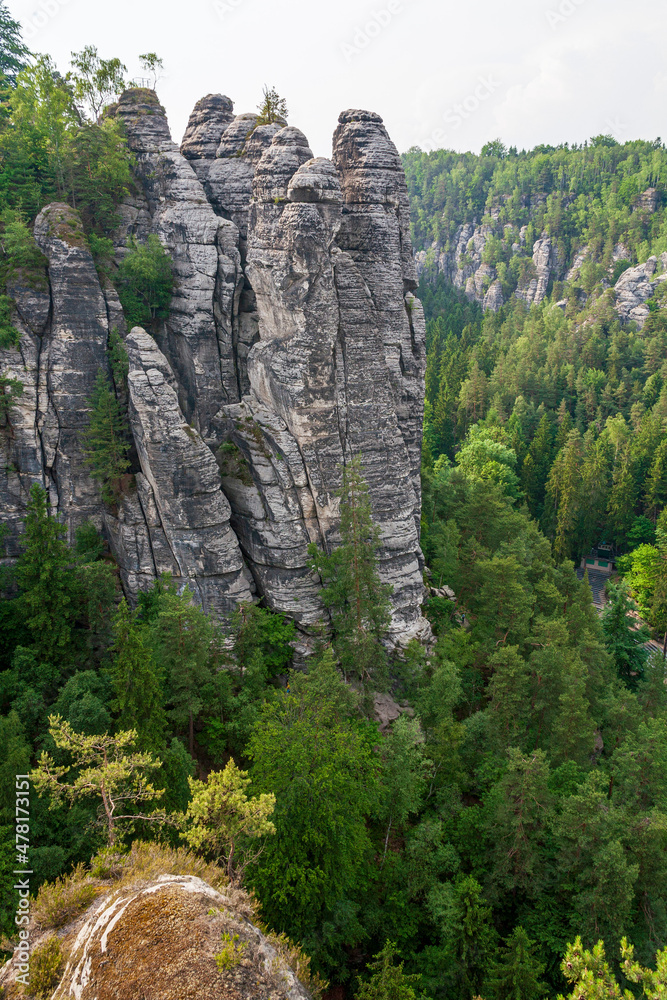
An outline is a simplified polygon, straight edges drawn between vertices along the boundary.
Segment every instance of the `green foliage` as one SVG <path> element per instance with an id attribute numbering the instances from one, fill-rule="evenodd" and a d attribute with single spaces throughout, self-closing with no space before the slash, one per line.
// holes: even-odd
<path id="1" fill-rule="evenodd" d="M 63 77 L 49 56 L 38 56 L 16 76 L 14 85 L 5 97 L 0 118 L 0 212 L 5 223 L 31 220 L 44 205 L 55 200 L 65 201 L 80 211 L 87 233 L 100 236 L 109 235 L 117 224 L 117 206 L 132 185 L 131 170 L 132 159 L 117 122 L 110 118 L 100 122 L 85 120 L 77 106 L 92 100 L 98 105 L 105 73 L 109 81 L 114 74 L 112 59 L 103 66 L 90 46 L 74 59 L 87 69 Z M 23 231 L 23 247 L 29 249 L 39 267 L 32 273 L 42 282 L 43 257 L 36 257 L 34 243 L 27 242 Z"/>
<path id="2" fill-rule="evenodd" d="M 15 83 L 17 74 L 25 68 L 29 52 L 21 36 L 21 27 L 18 21 L 13 19 L 4 1 L 0 5 L 0 76 L 11 84 Z"/>
<path id="3" fill-rule="evenodd" d="M 130 327 L 139 325 L 153 332 L 160 322 L 168 317 L 174 282 L 170 257 L 156 235 L 150 234 L 145 244 L 139 244 L 132 238 L 129 244 L 129 248 L 119 267 L 117 287 L 127 322 Z"/>
<path id="4" fill-rule="evenodd" d="M 6 209 L 2 215 L 2 231 L 1 245 L 3 258 L 2 265 L 2 272 L 5 278 L 21 277 L 31 283 L 44 286 L 46 282 L 45 276 L 46 258 L 39 249 L 30 230 L 20 212 L 15 209 Z"/>
<path id="5" fill-rule="evenodd" d="M 269 124 L 276 122 L 285 126 L 288 115 L 286 100 L 280 96 L 273 87 L 270 88 L 265 85 L 262 92 L 262 100 L 258 107 L 258 113 L 257 126 Z"/>
<path id="6" fill-rule="evenodd" d="M 20 600 L 25 616 L 25 623 L 33 639 L 35 656 L 53 664 L 65 661 L 70 651 L 75 603 L 76 582 L 69 551 L 64 539 L 66 532 L 64 525 L 50 512 L 46 490 L 36 482 L 31 488 L 27 509 L 22 553 L 16 567 L 16 579 L 21 591 Z"/>
<path id="7" fill-rule="evenodd" d="M 221 946 L 221 950 L 213 956 L 220 971 L 228 971 L 238 965 L 242 960 L 247 947 L 247 943 L 240 941 L 238 933 L 232 935 L 222 931 Z"/>
<path id="8" fill-rule="evenodd" d="M 113 644 L 110 651 L 114 654 L 109 673 L 115 697 L 111 706 L 117 716 L 117 729 L 122 730 L 134 730 L 137 734 L 137 746 L 143 750 L 160 751 L 163 746 L 166 725 L 161 675 L 144 632 L 123 597 L 114 620 Z"/>
<path id="9" fill-rule="evenodd" d="M 127 457 L 130 450 L 130 437 L 127 419 L 117 399 L 113 388 L 106 373 L 100 369 L 97 373 L 94 390 L 89 400 L 91 408 L 89 423 L 85 433 L 86 458 L 91 470 L 91 475 L 100 482 L 103 500 L 110 504 L 118 501 L 122 488 L 122 476 L 131 468 Z"/>
<path id="10" fill-rule="evenodd" d="M 358 939 L 359 927 L 354 901 L 367 883 L 372 849 L 366 819 L 379 803 L 379 765 L 374 752 L 377 730 L 354 717 L 354 696 L 340 679 L 330 656 L 325 656 L 305 674 L 292 673 L 289 692 L 266 704 L 254 729 L 247 752 L 252 761 L 251 777 L 259 792 L 272 792 L 277 798 L 272 820 L 277 833 L 267 841 L 264 853 L 249 871 L 248 879 L 261 901 L 264 918 L 274 927 L 301 941 L 319 968 L 334 967 L 340 959 L 342 946 Z"/>
<path id="11" fill-rule="evenodd" d="M 536 943 L 529 938 L 523 927 L 517 926 L 505 941 L 499 960 L 488 983 L 489 995 L 496 1000 L 538 1000 L 548 992 L 548 986 L 540 980 L 546 966 L 535 957 Z"/>
<path id="12" fill-rule="evenodd" d="M 393 942 L 387 941 L 381 950 L 368 965 L 368 969 L 372 974 L 368 982 L 360 982 L 354 1000 L 419 1000 L 426 1000 L 423 993 L 417 994 L 413 985 L 419 982 L 420 977 L 403 973 L 404 962 L 394 963 L 394 958 L 396 954 L 396 946 Z"/>
<path id="13" fill-rule="evenodd" d="M 151 84 L 154 90 L 161 72 L 164 67 L 163 61 L 155 52 L 149 52 L 139 56 L 140 62 L 143 70 L 152 74 L 153 79 Z"/>
<path id="14" fill-rule="evenodd" d="M 667 995 L 667 948 L 657 953 L 657 971 L 645 968 L 634 959 L 634 949 L 624 937 L 621 944 L 622 969 L 628 981 L 641 985 L 641 993 L 621 988 L 606 958 L 604 944 L 601 940 L 590 950 L 583 948 L 581 937 L 577 937 L 574 944 L 569 944 L 562 965 L 563 976 L 573 988 L 569 1000 L 597 1000 L 602 997 L 612 1000 L 630 1000 L 637 995 L 652 1000 L 663 1000 Z"/>
<path id="15" fill-rule="evenodd" d="M 31 772 L 31 779 L 39 795 L 49 794 L 52 808 L 64 801 L 75 802 L 81 799 L 92 798 L 101 802 L 102 818 L 109 846 L 114 847 L 119 830 L 140 818 L 164 823 L 165 814 L 153 811 L 147 816 L 132 812 L 128 814 L 118 812 L 119 807 L 134 809 L 150 803 L 163 795 L 161 791 L 155 789 L 148 778 L 161 764 L 148 753 L 134 752 L 137 735 L 135 731 L 120 732 L 114 736 L 107 734 L 89 736 L 75 731 L 70 724 L 59 717 L 51 715 L 49 719 L 49 732 L 57 748 L 72 760 L 72 764 L 60 765 L 48 752 L 42 751 L 37 768 Z M 73 781 L 65 780 L 74 768 Z"/>
<path id="16" fill-rule="evenodd" d="M 257 849 L 251 842 L 275 833 L 276 829 L 270 818 L 275 806 L 275 794 L 265 793 L 250 799 L 246 791 L 251 782 L 246 772 L 238 769 L 231 759 L 223 771 L 210 773 L 206 782 L 189 778 L 191 797 L 185 819 L 187 825 L 183 835 L 189 846 L 210 854 L 217 863 L 223 858 L 230 882 L 240 881 L 247 865 L 258 858 L 262 848 Z"/>
<path id="17" fill-rule="evenodd" d="M 127 70 L 125 65 L 117 58 L 106 60 L 100 58 L 96 46 L 87 45 L 80 53 L 72 53 L 71 62 L 73 67 L 72 80 L 74 97 L 81 114 L 90 117 L 94 121 L 98 120 L 104 107 L 120 94 L 126 86 L 123 75 Z"/>
<path id="18" fill-rule="evenodd" d="M 71 134 L 68 141 L 65 180 L 69 201 L 80 213 L 86 232 L 102 238 L 116 227 L 119 221 L 117 206 L 133 187 L 131 168 L 133 164 L 119 123 L 112 119 L 107 119 L 99 124 L 85 122 Z M 91 239 L 91 249 L 98 260 L 103 249 L 102 244 Z"/>
<path id="19" fill-rule="evenodd" d="M 6 295 L 0 295 L 0 349 L 7 349 L 18 345 L 20 337 L 19 332 L 12 322 L 12 317 L 13 301 Z M 9 379 L 7 376 L 3 376 L 5 386 L 10 383 L 18 380 Z M 5 390 L 5 394 L 11 395 L 11 389 L 9 394 Z"/>
<path id="20" fill-rule="evenodd" d="M 161 595 L 156 616 L 151 627 L 150 643 L 157 661 L 165 672 L 167 699 L 170 705 L 169 716 L 179 728 L 187 725 L 190 752 L 194 757 L 194 722 L 205 703 L 206 686 L 212 684 L 214 663 L 218 655 L 215 642 L 216 629 L 214 624 L 192 600 L 192 592 L 187 588 L 180 595 L 167 591 Z"/>
<path id="21" fill-rule="evenodd" d="M 52 936 L 31 951 L 30 960 L 30 995 L 39 1000 L 48 1000 L 59 981 L 64 967 L 65 959 L 59 937 Z"/>
<path id="22" fill-rule="evenodd" d="M 614 660 L 619 676 L 633 690 L 642 678 L 648 654 L 645 645 L 649 638 L 648 629 L 636 620 L 632 613 L 636 611 L 636 606 L 630 598 L 626 584 L 608 585 L 609 601 L 602 618 L 602 625 L 607 647 Z"/>
<path id="23" fill-rule="evenodd" d="M 24 387 L 22 382 L 18 379 L 4 376 L 0 376 L 0 421 L 6 420 L 9 414 L 11 409 L 19 398 L 23 395 Z"/>
<path id="24" fill-rule="evenodd" d="M 334 646 L 344 672 L 367 681 L 385 659 L 381 642 L 390 620 L 390 587 L 381 583 L 377 568 L 377 552 L 379 545 L 379 528 L 373 523 L 368 488 L 362 474 L 361 459 L 358 455 L 345 467 L 340 495 L 340 531 L 342 543 L 329 554 L 321 551 L 312 543 L 309 547 L 310 564 L 322 579 L 321 600 L 330 611 L 334 630 Z"/>

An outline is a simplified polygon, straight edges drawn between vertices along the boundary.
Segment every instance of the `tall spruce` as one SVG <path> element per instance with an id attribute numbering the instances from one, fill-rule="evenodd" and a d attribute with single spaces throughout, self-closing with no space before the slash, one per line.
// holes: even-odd
<path id="1" fill-rule="evenodd" d="M 111 706 L 118 715 L 117 726 L 119 730 L 135 730 L 137 734 L 137 745 L 140 750 L 163 750 L 166 724 L 160 674 L 145 634 L 147 630 L 138 623 L 135 615 L 123 597 L 119 606 L 114 622 L 114 639 L 111 650 L 114 655 L 109 672 L 115 696 Z"/>
<path id="2" fill-rule="evenodd" d="M 37 658 L 61 665 L 71 652 L 73 622 L 77 609 L 77 584 L 71 553 L 65 541 L 66 529 L 64 524 L 50 512 L 47 491 L 36 482 L 31 488 L 26 514 L 22 553 L 16 567 L 16 579 L 21 592 L 20 600 L 25 610 L 25 621 L 33 640 L 33 650 Z"/>
<path id="3" fill-rule="evenodd" d="M 310 566 L 319 574 L 323 582 L 322 601 L 331 613 L 334 632 L 334 646 L 344 673 L 367 680 L 385 657 L 382 640 L 390 621 L 390 595 L 393 588 L 382 583 L 377 569 L 377 555 L 380 543 L 379 528 L 373 523 L 368 487 L 362 475 L 361 457 L 357 456 L 344 467 L 340 499 L 340 525 L 341 545 L 328 554 L 311 544 L 309 548 Z"/>
<path id="4" fill-rule="evenodd" d="M 17 74 L 26 67 L 30 53 L 21 36 L 21 26 L 11 15 L 5 3 L 0 1 L 0 80 L 3 76 L 12 86 L 15 82 Z"/>
<path id="5" fill-rule="evenodd" d="M 108 503 L 116 501 L 121 491 L 121 478 L 131 467 L 127 456 L 130 450 L 129 431 L 126 418 L 117 399 L 108 377 L 103 371 L 99 370 L 96 377 L 95 387 L 89 401 L 91 410 L 88 428 L 85 433 L 86 455 L 92 476 L 100 482 L 103 499 Z"/>

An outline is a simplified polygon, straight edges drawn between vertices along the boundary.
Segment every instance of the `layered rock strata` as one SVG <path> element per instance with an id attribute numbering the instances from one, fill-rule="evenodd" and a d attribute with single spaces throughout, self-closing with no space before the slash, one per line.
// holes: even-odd
<path id="1" fill-rule="evenodd" d="M 135 89 L 124 93 L 112 112 L 121 121 L 136 159 L 136 188 L 122 206 L 115 244 L 119 262 L 131 243 L 156 235 L 173 259 L 175 290 L 169 318 L 150 334 L 138 328 L 128 332 L 115 291 L 102 291 L 85 246 L 66 246 L 40 222 L 35 232 L 50 262 L 50 291 L 16 297 L 22 333 L 21 353 L 3 360 L 3 370 L 20 370 L 27 389 L 11 417 L 18 477 L 50 479 L 56 505 L 73 525 L 88 518 L 104 524 L 128 594 L 134 597 L 162 572 L 172 572 L 205 608 L 227 616 L 238 602 L 261 594 L 272 608 L 286 612 L 306 631 L 324 616 L 318 580 L 308 568 L 309 543 L 330 549 L 339 542 L 339 493 L 344 465 L 359 454 L 381 540 L 380 571 L 393 588 L 392 633 L 401 642 L 426 629 L 419 610 L 423 592 L 419 538 L 420 495 L 419 475 L 426 338 L 409 235 L 407 191 L 399 157 L 378 115 L 353 109 L 340 115 L 331 159 L 314 157 L 303 132 L 289 125 L 258 125 L 254 114 L 234 115 L 230 99 L 208 94 L 194 109 L 180 150 L 172 141 L 165 115 L 153 91 Z M 115 508 L 103 508 L 82 456 L 82 434 L 96 370 L 105 367 L 107 338 L 114 327 L 124 333 L 129 362 L 128 417 L 134 443 L 132 479 Z"/>
<path id="2" fill-rule="evenodd" d="M 65 204 L 54 203 L 39 213 L 34 226 L 35 237 L 48 262 L 48 275 L 32 273 L 14 278 L 8 286 L 17 308 L 13 320 L 20 337 L 17 347 L 0 351 L 1 375 L 21 381 L 24 392 L 8 413 L 0 440 L 4 458 L 0 472 L 0 516 L 11 532 L 7 543 L 8 555 L 16 556 L 20 522 L 25 513 L 30 486 L 37 481 L 47 488 L 51 504 L 67 524 L 70 542 L 78 525 L 89 520 L 101 527 L 103 510 L 99 487 L 91 477 L 86 459 L 84 434 L 90 411 L 90 399 L 99 369 L 107 371 L 108 309 L 77 213 Z"/>

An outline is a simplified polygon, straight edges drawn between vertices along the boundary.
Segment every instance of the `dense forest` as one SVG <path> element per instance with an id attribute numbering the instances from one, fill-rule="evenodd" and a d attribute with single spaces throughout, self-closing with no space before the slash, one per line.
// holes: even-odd
<path id="1" fill-rule="evenodd" d="M 254 890 L 265 924 L 290 936 L 311 958 L 316 993 L 325 979 L 358 1000 L 536 1000 L 542 996 L 615 997 L 618 986 L 660 997 L 650 971 L 667 943 L 667 697 L 662 656 L 646 651 L 647 631 L 637 627 L 635 599 L 652 629 L 665 630 L 667 458 L 664 320 L 658 300 L 641 332 L 620 324 L 603 293 L 556 306 L 563 288 L 529 311 L 519 300 L 487 315 L 449 285 L 426 274 L 420 289 L 429 323 L 422 535 L 434 643 L 390 652 L 384 645 L 389 599 L 376 571 L 378 539 L 359 462 L 347 466 L 341 493 L 341 546 L 330 554 L 310 549 L 330 617 L 304 670 L 293 668 L 294 626 L 260 605 L 242 604 L 227 624 L 208 616 L 166 575 L 128 607 L 107 544 L 93 525 L 82 525 L 70 545 L 40 483 L 31 489 L 18 561 L 2 561 L 0 616 L 0 924 L 7 952 L 15 942 L 14 866 L 29 859 L 35 891 L 108 863 L 140 840 L 182 846 L 222 866 L 228 879 Z M 63 76 L 47 57 L 31 58 L 2 4 L 0 120 L 0 344 L 9 349 L 18 335 L 12 324 L 11 275 L 20 267 L 38 277 L 44 266 L 30 229 L 38 210 L 56 196 L 80 210 L 85 239 L 105 280 L 116 281 L 126 314 L 149 329 L 169 304 L 171 271 L 159 244 L 130 247 L 119 271 L 111 269 L 110 241 L 119 201 L 132 186 L 132 159 L 119 126 L 99 115 L 123 85 L 124 66 L 86 48 Z M 663 147 L 638 143 L 635 151 L 598 142 L 583 151 L 544 150 L 525 156 L 495 147 L 480 158 L 436 153 L 430 175 L 414 151 L 406 159 L 418 239 L 441 238 L 498 194 L 520 194 L 511 223 L 544 227 L 546 219 L 521 215 L 524 187 L 579 184 L 580 212 L 562 212 L 563 240 L 618 214 L 618 228 L 599 245 L 625 238 L 637 258 L 660 245 L 662 215 L 654 215 L 655 231 L 633 233 L 631 198 L 648 184 L 662 185 Z M 126 364 L 119 339 L 109 344 L 114 383 L 102 380 L 91 400 L 90 465 L 112 505 L 128 462 L 123 432 Z M 577 579 L 573 559 L 606 538 L 625 555 L 627 582 L 614 584 L 602 618 L 594 608 L 588 583 Z M 15 774 L 31 774 L 29 855 L 15 837 Z M 387 692 L 403 710 L 393 725 L 380 729 L 372 707 L 375 692 Z M 21 383 L 1 385 L 3 428 Z M 124 809 L 116 815 L 105 794 L 111 786 Z M 636 154 L 638 171 L 622 166 Z"/>
<path id="2" fill-rule="evenodd" d="M 559 255 L 568 260 L 584 245 L 590 246 L 592 262 L 588 279 L 595 281 L 612 262 L 614 247 L 621 243 L 627 250 L 627 262 L 635 263 L 667 250 L 667 219 L 664 194 L 667 181 L 667 150 L 659 138 L 652 142 L 638 140 L 619 144 L 611 135 L 599 135 L 581 146 L 539 146 L 529 151 L 507 148 L 498 139 L 485 145 L 480 155 L 441 150 L 426 154 L 415 147 L 402 156 L 410 195 L 413 238 L 416 250 L 426 249 L 435 241 L 446 247 L 460 225 L 474 221 L 491 223 L 497 228 L 497 236 L 485 249 L 488 264 L 505 263 L 503 280 L 515 284 L 521 267 L 527 265 L 534 240 L 544 232 L 557 241 Z M 509 251 L 525 225 L 528 255 L 511 262 Z M 654 188 L 658 196 L 654 211 L 643 211 L 642 193 Z"/>

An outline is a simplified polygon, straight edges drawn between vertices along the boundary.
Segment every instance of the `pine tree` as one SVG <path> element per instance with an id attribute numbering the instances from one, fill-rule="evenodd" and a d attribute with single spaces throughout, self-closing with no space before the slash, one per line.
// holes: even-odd
<path id="1" fill-rule="evenodd" d="M 263 94 L 262 101 L 258 107 L 259 115 L 257 121 L 257 126 L 275 123 L 286 126 L 288 114 L 287 104 L 285 99 L 281 97 L 273 87 L 270 88 L 265 85 L 263 88 Z"/>
<path id="2" fill-rule="evenodd" d="M 628 446 L 620 449 L 615 463 L 612 486 L 607 509 L 615 543 L 619 547 L 625 547 L 627 539 L 627 535 L 632 527 L 635 517 L 635 508 L 637 497 L 637 486 L 634 476 L 630 450 Z"/>
<path id="3" fill-rule="evenodd" d="M 189 751 L 194 757 L 194 722 L 204 705 L 204 686 L 212 680 L 211 666 L 214 649 L 214 627 L 202 609 L 193 603 L 191 592 L 187 587 L 182 594 L 164 593 L 160 600 L 160 610 L 152 625 L 152 643 L 157 659 L 166 671 L 168 693 L 171 706 L 170 714 L 176 725 L 188 727 Z"/>
<path id="4" fill-rule="evenodd" d="M 553 434 L 551 422 L 545 413 L 540 421 L 537 431 L 529 448 L 523 463 L 521 479 L 527 502 L 532 515 L 537 521 L 541 517 L 544 507 L 544 496 L 552 460 L 553 442 Z"/>
<path id="5" fill-rule="evenodd" d="M 16 579 L 21 591 L 20 600 L 25 610 L 25 622 L 33 637 L 33 650 L 38 660 L 46 660 L 59 668 L 71 653 L 73 622 L 77 609 L 77 588 L 71 553 L 64 540 L 66 528 L 49 510 L 46 490 L 36 482 L 31 488 L 27 509 L 22 553 L 16 567 Z"/>
<path id="6" fill-rule="evenodd" d="M 505 941 L 501 951 L 501 956 L 494 969 L 489 981 L 489 992 L 493 1000 L 537 1000 L 548 992 L 548 986 L 539 979 L 547 967 L 535 957 L 536 944 L 529 937 L 523 927 L 517 926 Z"/>
<path id="7" fill-rule="evenodd" d="M 121 730 L 135 730 L 137 734 L 137 746 L 142 750 L 160 750 L 164 747 L 165 720 L 161 679 L 152 653 L 144 638 L 142 627 L 137 623 L 136 618 L 123 597 L 114 621 L 114 640 L 111 650 L 114 655 L 109 671 L 116 699 L 111 704 L 112 710 L 118 714 L 117 727 Z"/>
<path id="8" fill-rule="evenodd" d="M 381 642 L 390 620 L 390 601 L 391 587 L 381 583 L 377 567 L 377 552 L 380 544 L 379 529 L 373 522 L 368 488 L 362 476 L 360 457 L 356 457 L 345 467 L 340 495 L 341 533 L 342 544 L 328 556 L 314 545 L 309 546 L 310 565 L 320 576 L 324 585 L 321 594 L 324 605 L 330 610 L 334 632 L 334 645 L 344 672 L 354 674 L 366 680 L 384 660 L 384 652 Z"/>
<path id="9" fill-rule="evenodd" d="M 658 444 L 645 486 L 645 501 L 647 514 L 655 521 L 659 510 L 663 508 L 667 502 L 667 436 Z"/>
<path id="10" fill-rule="evenodd" d="M 12 18 L 4 2 L 0 2 L 0 79 L 3 75 L 10 84 L 14 84 L 18 73 L 25 68 L 30 53 L 23 41 L 21 35 L 21 25 Z"/>
<path id="11" fill-rule="evenodd" d="M 555 523 L 554 554 L 557 559 L 562 560 L 571 556 L 575 545 L 576 531 L 581 509 L 581 470 L 583 458 L 583 449 L 581 436 L 578 430 L 571 430 L 566 442 L 554 461 L 547 485 L 547 495 L 544 518 L 547 523 Z"/>
<path id="12" fill-rule="evenodd" d="M 96 377 L 95 387 L 89 401 L 91 408 L 89 425 L 85 433 L 86 456 L 93 478 L 100 480 L 102 496 L 106 503 L 112 503 L 117 500 L 121 489 L 121 478 L 130 468 L 128 457 L 130 446 L 127 422 L 106 374 L 100 369 Z"/>
<path id="13" fill-rule="evenodd" d="M 634 689 L 642 678 L 648 655 L 645 645 L 651 636 L 646 626 L 637 624 L 637 619 L 633 615 L 637 610 L 635 603 L 631 600 L 627 584 L 620 583 L 615 585 L 609 583 L 608 588 L 610 599 L 602 618 L 602 627 L 607 647 L 614 660 L 618 674 L 629 688 Z"/>
<path id="14" fill-rule="evenodd" d="M 416 986 L 421 976 L 406 974 L 403 970 L 404 962 L 394 963 L 394 959 L 397 954 L 396 945 L 391 941 L 387 941 L 381 950 L 367 966 L 372 975 L 368 982 L 359 981 L 359 986 L 355 996 L 355 1000 L 417 1000 Z"/>

